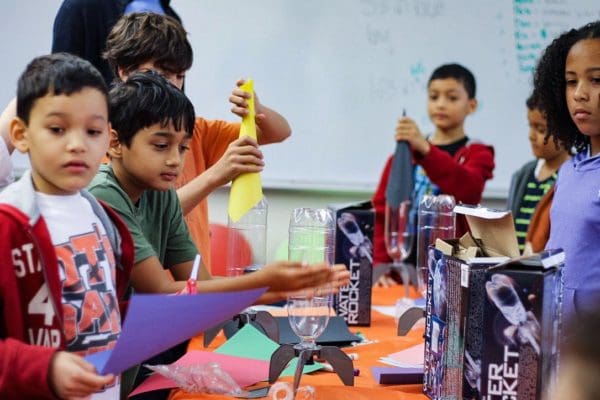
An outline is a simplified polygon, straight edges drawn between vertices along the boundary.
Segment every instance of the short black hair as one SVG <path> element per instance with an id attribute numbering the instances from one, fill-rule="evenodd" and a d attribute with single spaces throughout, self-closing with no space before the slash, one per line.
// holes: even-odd
<path id="1" fill-rule="evenodd" d="M 589 138 L 581 133 L 573 121 L 569 112 L 566 100 L 566 82 L 565 77 L 566 59 L 570 50 L 577 42 L 587 39 L 600 39 L 600 20 L 587 24 L 577 29 L 573 29 L 560 35 L 544 51 L 537 65 L 534 76 L 534 95 L 538 98 L 547 116 L 548 135 L 561 142 L 564 148 L 576 148 L 579 152 L 586 148 L 589 142 Z"/>
<path id="2" fill-rule="evenodd" d="M 529 110 L 538 110 L 543 111 L 541 103 L 537 96 L 533 93 L 527 98 L 526 103 L 526 105 Z"/>
<path id="3" fill-rule="evenodd" d="M 36 100 L 50 94 L 57 96 L 63 94 L 68 96 L 85 88 L 94 88 L 101 92 L 107 100 L 108 106 L 108 89 L 101 74 L 91 63 L 76 56 L 66 53 L 55 53 L 34 58 L 27 66 L 17 82 L 17 116 L 27 124 L 29 123 L 30 114 Z"/>
<path id="4" fill-rule="evenodd" d="M 125 82 L 115 82 L 109 93 L 109 112 L 111 125 L 117 132 L 119 141 L 129 147 L 133 138 L 140 130 L 155 124 L 167 125 L 172 122 L 176 130 L 184 129 L 188 136 L 192 136 L 195 120 L 195 112 L 191 102 L 184 93 L 155 71 L 135 72 Z"/>
<path id="5" fill-rule="evenodd" d="M 121 17 L 112 28 L 107 39 L 106 50 L 103 55 L 110 65 L 117 78 L 119 67 L 129 74 L 137 69 L 140 65 L 147 62 L 153 62 L 156 67 L 164 71 L 175 74 L 184 72 L 191 68 L 193 60 L 193 53 L 191 45 L 187 37 L 187 33 L 179 21 L 172 17 L 151 13 L 131 13 Z"/>
<path id="6" fill-rule="evenodd" d="M 438 79 L 445 79 L 452 78 L 463 84 L 470 100 L 476 97 L 476 83 L 475 78 L 471 71 L 462 65 L 455 63 L 445 64 L 438 67 L 433 71 L 428 81 L 428 87 L 432 81 Z"/>

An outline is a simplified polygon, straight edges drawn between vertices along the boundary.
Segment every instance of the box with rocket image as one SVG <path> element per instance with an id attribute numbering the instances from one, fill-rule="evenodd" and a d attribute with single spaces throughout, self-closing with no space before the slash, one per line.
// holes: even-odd
<path id="1" fill-rule="evenodd" d="M 371 306 L 373 263 L 373 248 L 374 212 L 370 200 L 366 202 L 328 206 L 334 212 L 336 224 L 334 258 L 335 263 L 345 264 L 350 272 L 350 284 L 339 289 L 339 293 L 334 297 L 334 307 L 338 316 L 342 316 L 349 326 L 368 326 L 371 322 Z"/>
<path id="2" fill-rule="evenodd" d="M 564 253 L 560 250 L 549 250 L 531 256 L 513 260 L 489 269 L 486 273 L 485 290 L 483 350 L 481 361 L 481 381 L 480 386 L 482 398 L 487 400 L 513 398 L 524 400 L 546 398 L 554 386 L 557 371 L 558 353 L 561 325 L 562 289 L 562 265 L 564 261 Z"/>
<path id="3" fill-rule="evenodd" d="M 506 257 L 481 257 L 481 251 L 468 235 L 463 238 L 436 242 L 436 247 L 429 250 L 428 263 L 428 289 L 426 305 L 425 359 L 424 366 L 424 393 L 432 399 L 451 399 L 476 398 L 469 381 L 476 387 L 480 375 L 478 363 L 482 349 L 482 329 L 477 329 L 483 318 L 483 284 L 487 268 L 507 259 Z"/>
<path id="4" fill-rule="evenodd" d="M 533 375 L 539 372 L 529 389 L 539 393 L 540 388 L 550 381 L 555 365 L 556 346 L 561 316 L 556 314 L 560 309 L 561 292 L 560 265 L 564 254 L 560 251 L 552 251 L 521 258 L 519 252 L 511 212 L 461 205 L 455 207 L 454 212 L 466 216 L 470 231 L 459 239 L 439 240 L 429 250 L 428 264 L 429 276 L 426 311 L 424 394 L 433 399 L 499 399 L 504 397 L 493 397 L 497 391 L 509 397 L 513 382 L 497 380 L 503 370 L 506 377 L 516 372 L 511 367 L 492 363 L 496 355 L 518 353 L 524 340 L 531 333 L 543 343 L 554 343 L 540 348 L 549 353 L 548 360 L 536 359 L 542 363 L 536 370 L 527 365 Z M 541 316 L 529 301 L 542 301 L 541 308 L 555 307 Z M 524 296 L 523 307 L 511 308 L 515 298 L 514 293 Z M 538 321 L 545 334 L 540 335 L 534 321 Z M 508 353 L 504 353 L 504 345 L 513 343 Z M 519 398 L 528 398 L 523 391 Z M 499 329 L 501 334 L 491 335 Z"/>

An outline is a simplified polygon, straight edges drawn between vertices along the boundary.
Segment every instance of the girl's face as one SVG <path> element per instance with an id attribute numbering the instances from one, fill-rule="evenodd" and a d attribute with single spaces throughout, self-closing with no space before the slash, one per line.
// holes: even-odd
<path id="1" fill-rule="evenodd" d="M 565 74 L 566 88 L 566 100 L 569 112 L 574 122 L 578 128 L 584 135 L 592 137 L 600 137 L 600 39 L 586 39 L 580 41 L 573 45 L 568 54 L 566 60 Z"/>

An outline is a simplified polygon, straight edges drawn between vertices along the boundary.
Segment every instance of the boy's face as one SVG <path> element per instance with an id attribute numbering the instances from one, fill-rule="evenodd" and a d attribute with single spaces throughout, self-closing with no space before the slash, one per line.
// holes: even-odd
<path id="1" fill-rule="evenodd" d="M 530 142 L 533 155 L 537 158 L 541 158 L 547 160 L 554 159 L 565 151 L 556 147 L 553 140 L 548 140 L 545 144 L 545 138 L 547 131 L 546 119 L 543 113 L 538 109 L 528 109 L 527 116 L 529 127 L 529 133 L 528 135 Z"/>
<path id="2" fill-rule="evenodd" d="M 124 176 L 120 176 L 120 182 L 128 194 L 137 195 L 147 189 L 151 189 L 163 191 L 172 188 L 182 168 L 185 153 L 189 148 L 188 146 L 190 139 L 186 131 L 176 131 L 172 123 L 167 126 L 157 124 L 144 128 L 135 134 L 129 147 L 116 143 L 117 153 L 111 148 L 111 157 L 119 163 Z"/>
<path id="3" fill-rule="evenodd" d="M 85 88 L 70 95 L 57 95 L 50 94 L 36 100 L 30 112 L 29 125 L 16 117 L 11 124 L 11 138 L 16 148 L 24 153 L 28 153 L 31 162 L 33 182 L 37 190 L 43 193 L 57 195 L 73 194 L 86 187 L 95 175 L 108 148 L 109 138 L 108 110 L 105 95 L 96 88 Z"/>
<path id="4" fill-rule="evenodd" d="M 169 72 L 155 66 L 154 62 L 150 61 L 142 64 L 134 71 L 127 73 L 120 69 L 119 70 L 119 78 L 124 82 L 132 72 L 141 72 L 152 71 L 156 72 L 162 76 L 179 89 L 182 90 L 185 78 L 185 72 L 179 73 L 175 73 Z"/>
<path id="5" fill-rule="evenodd" d="M 430 119 L 437 128 L 441 130 L 450 130 L 461 126 L 464 122 L 466 116 L 475 111 L 477 103 L 475 99 L 469 99 L 468 95 L 462 83 L 453 78 L 435 79 L 430 82 L 428 89 L 428 97 L 427 108 Z"/>

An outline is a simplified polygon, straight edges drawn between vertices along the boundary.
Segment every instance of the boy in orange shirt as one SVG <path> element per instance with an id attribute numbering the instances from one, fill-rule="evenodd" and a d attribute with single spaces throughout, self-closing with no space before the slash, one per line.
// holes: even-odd
<path id="1" fill-rule="evenodd" d="M 177 181 L 177 192 L 190 233 L 202 256 L 205 266 L 210 267 L 210 252 L 208 206 L 206 198 L 213 190 L 232 181 L 238 175 L 245 172 L 260 172 L 264 167 L 263 157 L 258 145 L 281 142 L 291 135 L 291 129 L 285 118 L 273 110 L 263 105 L 254 94 L 258 139 L 258 143 L 248 137 L 238 138 L 240 124 L 217 120 L 207 120 L 197 116 L 190 146 L 190 151 L 186 158 L 183 170 Z M 107 40 L 105 55 L 118 79 L 125 80 L 134 71 L 153 70 L 158 72 L 179 88 L 183 88 L 186 71 L 190 69 L 193 61 L 193 53 L 185 30 L 178 21 L 170 17 L 147 13 L 134 13 L 122 17 L 114 26 Z M 233 105 L 232 112 L 243 117 L 248 112 L 247 105 L 248 93 L 236 88 L 232 93 L 229 99 Z M 244 82 L 240 80 L 236 84 L 240 86 Z"/>

